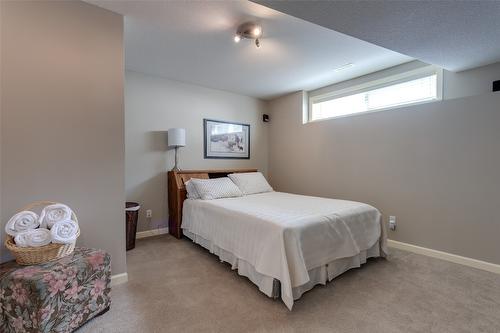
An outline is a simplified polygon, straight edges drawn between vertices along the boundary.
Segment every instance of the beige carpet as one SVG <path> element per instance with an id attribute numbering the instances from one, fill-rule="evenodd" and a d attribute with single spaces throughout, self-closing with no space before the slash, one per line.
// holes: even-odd
<path id="1" fill-rule="evenodd" d="M 352 270 L 340 276 L 326 286 L 318 286 L 304 295 L 289 312 L 281 301 L 269 299 L 245 278 L 240 276 L 204 249 L 186 240 L 178 240 L 165 235 L 137 241 L 137 247 L 127 254 L 129 282 L 112 288 L 112 310 L 87 324 L 77 332 L 379 332 L 437 332 L 441 333 L 478 332 L 500 332 L 500 276 L 490 273 L 402 251 L 393 250 L 388 260 L 371 260 L 361 268 Z"/>

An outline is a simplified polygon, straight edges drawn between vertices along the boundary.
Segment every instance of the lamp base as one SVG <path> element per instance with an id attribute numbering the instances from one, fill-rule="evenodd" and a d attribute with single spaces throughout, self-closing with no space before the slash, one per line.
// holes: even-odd
<path id="1" fill-rule="evenodd" d="M 171 171 L 178 171 L 176 172 L 180 171 L 180 168 L 178 166 L 178 146 L 176 146 L 175 149 L 175 162 L 174 166 Z"/>

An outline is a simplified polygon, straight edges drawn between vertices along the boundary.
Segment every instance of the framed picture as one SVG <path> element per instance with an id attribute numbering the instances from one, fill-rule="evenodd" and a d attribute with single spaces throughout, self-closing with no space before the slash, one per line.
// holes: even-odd
<path id="1" fill-rule="evenodd" d="M 204 158 L 225 159 L 250 159 L 250 125 L 238 123 L 204 119 Z"/>

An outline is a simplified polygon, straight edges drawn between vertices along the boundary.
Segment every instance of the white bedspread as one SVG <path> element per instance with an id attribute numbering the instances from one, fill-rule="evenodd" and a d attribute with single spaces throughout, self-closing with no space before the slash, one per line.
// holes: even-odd
<path id="1" fill-rule="evenodd" d="M 308 270 L 320 266 L 337 259 L 354 256 L 370 248 L 381 238 L 381 254 L 386 254 L 384 233 L 380 221 L 381 216 L 378 210 L 369 205 L 352 201 L 338 200 L 276 192 L 271 192 L 240 197 L 212 200 L 188 200 L 184 201 L 182 228 L 202 237 L 219 247 L 252 264 L 257 272 L 278 279 L 281 283 L 281 295 L 284 302 L 290 310 L 293 305 L 292 288 L 300 286 L 309 281 Z"/>

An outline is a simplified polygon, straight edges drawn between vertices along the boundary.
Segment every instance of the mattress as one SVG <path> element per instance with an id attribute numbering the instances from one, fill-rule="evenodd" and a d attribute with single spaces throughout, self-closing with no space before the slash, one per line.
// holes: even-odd
<path id="1" fill-rule="evenodd" d="M 311 272 L 324 271 L 328 279 L 335 274 L 330 274 L 324 269 L 329 264 L 345 258 L 361 263 L 369 256 L 385 256 L 385 233 L 380 220 L 380 212 L 372 206 L 357 202 L 297 195 L 279 192 L 271 192 L 240 197 L 211 200 L 193 200 L 189 199 L 184 202 L 182 227 L 185 234 L 214 253 L 228 257 L 226 261 L 237 259 L 241 265 L 248 265 L 247 271 L 254 270 L 258 278 L 262 276 L 280 281 L 281 297 L 288 308 L 292 309 L 294 300 L 302 292 L 311 288 L 319 279 L 311 277 Z M 268 295 L 269 287 L 265 288 L 258 287 Z"/>

